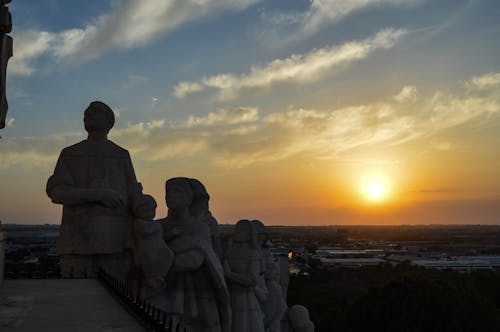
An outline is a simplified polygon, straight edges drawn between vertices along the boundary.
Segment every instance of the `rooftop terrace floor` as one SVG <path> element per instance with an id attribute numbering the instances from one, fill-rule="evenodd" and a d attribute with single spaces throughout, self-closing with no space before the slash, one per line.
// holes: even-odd
<path id="1" fill-rule="evenodd" d="M 43 331 L 60 332 L 82 332 L 93 331 L 133 332 L 145 330 L 111 295 L 96 279 L 38 279 L 36 280 L 5 280 L 0 287 L 0 331 L 5 332 Z"/>

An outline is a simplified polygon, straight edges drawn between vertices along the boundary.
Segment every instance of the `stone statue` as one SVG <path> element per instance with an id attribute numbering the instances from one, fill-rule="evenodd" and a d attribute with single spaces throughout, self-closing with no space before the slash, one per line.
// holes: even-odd
<path id="1" fill-rule="evenodd" d="M 174 253 L 173 263 L 167 275 L 164 302 L 155 302 L 159 307 L 178 320 L 173 322 L 174 326 L 180 325 L 187 331 L 221 331 L 226 332 L 230 330 L 231 322 L 231 312 L 229 304 L 229 295 L 220 261 L 213 249 L 209 225 L 191 214 L 195 188 L 194 179 L 182 178 L 173 178 L 166 181 L 166 201 L 168 208 L 168 216 L 162 221 L 164 228 L 164 238 L 167 245 Z"/>
<path id="2" fill-rule="evenodd" d="M 248 220 L 241 220 L 236 224 L 233 238 L 225 255 L 223 264 L 231 299 L 232 317 L 232 332 L 256 332 L 265 331 L 264 326 L 264 317 L 256 294 L 263 291 L 257 289 L 262 286 L 259 279 L 262 271 L 262 260 L 254 224 Z"/>
<path id="3" fill-rule="evenodd" d="M 264 316 L 264 324 L 266 332 L 281 332 L 281 322 L 287 309 L 286 298 L 283 293 L 282 287 L 280 283 L 280 271 L 278 266 L 270 252 L 271 243 L 268 239 L 266 228 L 262 222 L 258 220 L 252 220 L 253 223 L 256 230 L 258 242 L 261 249 L 262 260 L 263 264 L 263 274 L 261 274 L 261 279 L 265 286 L 266 292 L 257 292 L 258 297 Z"/>
<path id="4" fill-rule="evenodd" d="M 163 238 L 163 228 L 161 223 L 157 221 L 153 221 L 155 215 L 156 203 L 153 197 L 145 195 L 140 199 L 136 199 L 134 209 L 136 215 L 133 221 L 133 248 L 134 264 L 136 271 L 134 281 L 137 283 L 130 285 L 131 281 L 129 280 L 130 287 L 137 292 L 142 299 L 150 299 L 154 296 L 158 296 L 165 289 L 165 278 L 173 262 L 173 253 L 167 246 Z"/>
<path id="5" fill-rule="evenodd" d="M 285 332 L 314 332 L 314 326 L 313 322 L 309 319 L 309 311 L 304 306 L 300 305 L 294 305 L 286 312 L 287 320 L 287 326 L 282 330 Z"/>
<path id="6" fill-rule="evenodd" d="M 11 15 L 6 5 L 12 1 L 8 0 L 0 0 L 0 129 L 5 127 L 6 116 L 8 108 L 8 105 L 6 97 L 6 78 L 7 64 L 9 59 L 13 54 L 13 38 L 6 34 L 12 31 L 12 20 Z"/>
<path id="7" fill-rule="evenodd" d="M 114 113 L 106 104 L 94 100 L 84 112 L 84 124 L 89 138 L 76 144 L 62 149 L 53 174 L 48 180 L 46 190 L 53 203 L 63 204 L 63 213 L 59 240 L 57 249 L 60 259 L 61 276 L 74 278 L 95 277 L 99 266 L 103 266 L 116 277 L 123 280 L 128 269 L 126 256 L 124 252 L 125 244 L 131 234 L 132 210 L 135 200 L 142 198 L 142 186 L 137 181 L 128 151 L 108 140 L 107 135 L 114 124 Z"/>
<path id="8" fill-rule="evenodd" d="M 190 183 L 193 189 L 193 201 L 190 207 L 190 212 L 194 217 L 198 219 L 202 222 L 208 225 L 210 232 L 211 239 L 213 248 L 220 260 L 222 257 L 222 248 L 218 232 L 218 222 L 213 216 L 209 209 L 209 201 L 210 197 L 204 185 L 199 181 L 195 179 L 190 179 Z"/>

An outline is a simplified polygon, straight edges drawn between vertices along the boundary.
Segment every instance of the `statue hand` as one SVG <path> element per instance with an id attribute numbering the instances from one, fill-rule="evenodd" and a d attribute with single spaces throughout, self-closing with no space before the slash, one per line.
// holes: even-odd
<path id="1" fill-rule="evenodd" d="M 111 208 L 116 208 L 120 207 L 124 205 L 124 201 L 120 194 L 116 191 L 111 189 L 102 189 L 99 191 L 100 195 L 99 202 L 105 205 L 106 207 Z"/>

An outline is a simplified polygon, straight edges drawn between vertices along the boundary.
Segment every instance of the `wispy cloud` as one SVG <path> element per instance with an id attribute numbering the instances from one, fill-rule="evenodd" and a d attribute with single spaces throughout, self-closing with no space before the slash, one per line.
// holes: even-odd
<path id="1" fill-rule="evenodd" d="M 282 13 L 271 13 L 263 12 L 261 18 L 268 34 L 274 30 L 280 31 L 281 41 L 288 41 L 306 38 L 314 34 L 326 26 L 336 23 L 348 16 L 359 11 L 375 7 L 385 6 L 400 7 L 412 7 L 426 1 L 424 0 L 354 0 L 350 1 L 340 0 L 311 0 L 308 9 L 304 12 Z M 284 32 L 287 37 L 282 37 Z"/>
<path id="2" fill-rule="evenodd" d="M 32 74 L 37 70 L 34 62 L 41 56 L 51 50 L 52 44 L 56 35 L 46 32 L 31 30 L 25 30 L 14 34 L 15 41 L 14 46 L 14 55 L 9 63 L 7 72 L 9 76 L 28 76 Z"/>
<path id="3" fill-rule="evenodd" d="M 313 50 L 305 54 L 296 54 L 284 59 L 277 59 L 261 67 L 252 67 L 249 73 L 241 75 L 231 74 L 220 74 L 202 78 L 199 82 L 181 82 L 174 87 L 174 94 L 180 98 L 209 89 L 217 92 L 216 99 L 225 101 L 235 99 L 245 92 L 263 92 L 267 91 L 277 84 L 294 84 L 301 85 L 319 81 L 355 62 L 364 59 L 378 49 L 385 49 L 393 47 L 398 40 L 406 34 L 406 30 L 384 29 L 373 36 L 364 40 L 348 42 L 341 45 L 335 45 Z"/>
<path id="4" fill-rule="evenodd" d="M 305 37 L 313 34 L 325 25 L 334 23 L 354 12 L 370 7 L 387 5 L 392 6 L 408 6 L 423 2 L 420 0 L 356 0 L 352 1 L 334 0 L 313 0 L 307 13 L 303 16 L 303 20 L 300 29 L 301 35 Z"/>
<path id="5" fill-rule="evenodd" d="M 135 86 L 144 83 L 148 81 L 148 79 L 146 76 L 135 74 L 130 74 L 129 76 L 128 74 L 127 80 L 123 83 L 123 87 L 126 88 L 134 87 Z"/>
<path id="6" fill-rule="evenodd" d="M 439 151 L 449 151 L 453 149 L 455 149 L 454 148 L 453 144 L 447 141 L 438 141 L 440 142 L 435 142 L 431 143 L 432 148 Z"/>
<path id="7" fill-rule="evenodd" d="M 196 93 L 202 91 L 204 88 L 202 84 L 194 82 L 180 82 L 175 86 L 174 91 L 174 95 L 178 98 L 183 98 L 187 96 L 188 95 Z"/>
<path id="8" fill-rule="evenodd" d="M 276 110 L 265 113 L 256 108 L 246 107 L 219 109 L 202 116 L 189 116 L 183 121 L 174 123 L 161 119 L 133 124 L 123 128 L 111 130 L 111 138 L 131 151 L 135 158 L 146 162 L 187 158 L 201 159 L 209 166 L 224 168 L 241 167 L 260 162 L 271 162 L 294 156 L 301 156 L 305 158 L 341 158 L 354 149 L 393 146 L 420 139 L 424 139 L 430 149 L 449 150 L 455 146 L 454 142 L 444 141 L 428 144 L 437 135 L 449 129 L 470 124 L 477 124 L 500 114 L 500 93 L 496 90 L 475 93 L 465 90 L 461 95 L 447 93 L 438 91 L 428 96 L 421 96 L 411 103 L 398 101 L 401 92 L 387 97 L 386 101 L 331 109 L 293 108 L 286 110 Z M 33 165 L 37 163 L 54 163 L 61 148 L 76 141 L 78 135 L 71 133 L 45 138 L 22 138 L 5 141 L 0 146 L 1 168 L 17 165 Z M 405 91 L 417 91 L 415 87 Z"/>
<path id="9" fill-rule="evenodd" d="M 93 59 L 112 49 L 128 49 L 145 45 L 166 35 L 178 28 L 191 22 L 215 16 L 224 12 L 243 10 L 263 0 L 176 0 L 168 1 L 146 0 L 137 1 L 133 0 L 125 0 L 123 1 L 115 1 L 111 12 L 103 14 L 83 27 L 54 32 L 29 30 L 14 33 L 15 41 L 15 56 L 9 68 L 10 75 L 30 75 L 36 71 L 33 62 L 43 54 L 47 53 L 59 60 L 79 63 Z"/>
<path id="10" fill-rule="evenodd" d="M 490 73 L 474 77 L 469 81 L 465 84 L 470 88 L 484 90 L 494 88 L 496 88 L 500 86 L 500 73 Z"/>
<path id="11" fill-rule="evenodd" d="M 33 168 L 42 165 L 54 164 L 61 149 L 84 138 L 83 132 L 79 133 L 61 133 L 42 138 L 32 137 L 2 138 L 2 143 L 0 146 L 0 169 L 4 169 L 15 166 L 21 166 L 25 168 Z"/>
<path id="12" fill-rule="evenodd" d="M 8 128 L 13 126 L 15 121 L 15 118 L 11 117 L 12 118 L 7 118 L 6 123 L 6 127 L 8 127 Z"/>
<path id="13" fill-rule="evenodd" d="M 118 2 L 111 13 L 102 15 L 94 22 L 81 29 L 68 30 L 61 33 L 62 41 L 57 47 L 56 54 L 61 57 L 73 56 L 82 61 L 94 58 L 111 49 L 130 48 L 146 44 L 171 32 L 182 25 L 227 11 L 236 11 L 245 9 L 262 0 L 178 0 L 168 1 L 146 0 L 138 1 L 126 0 Z"/>
<path id="14" fill-rule="evenodd" d="M 397 101 L 401 103 L 406 102 L 414 102 L 417 100 L 418 96 L 418 91 L 416 87 L 417 86 L 404 86 L 400 92 L 393 98 Z"/>
<path id="15" fill-rule="evenodd" d="M 241 108 L 227 109 L 220 109 L 215 112 L 211 112 L 207 115 L 203 117 L 197 117 L 191 116 L 187 119 L 186 124 L 187 127 L 204 126 L 211 126 L 219 124 L 232 125 L 257 121 L 259 119 L 258 110 L 257 108 L 239 107 Z"/>

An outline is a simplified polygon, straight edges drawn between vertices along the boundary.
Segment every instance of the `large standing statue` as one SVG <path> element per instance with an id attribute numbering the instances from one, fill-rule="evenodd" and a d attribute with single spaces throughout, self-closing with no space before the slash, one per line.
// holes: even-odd
<path id="1" fill-rule="evenodd" d="M 164 226 L 164 237 L 167 245 L 174 253 L 173 263 L 167 275 L 164 303 L 156 302 L 157 305 L 178 320 L 174 325 L 180 324 L 186 331 L 229 332 L 231 324 L 231 312 L 229 304 L 229 295 L 220 261 L 213 249 L 209 225 L 191 214 L 196 180 L 185 178 L 173 178 L 166 181 L 166 202 L 169 209 L 167 217 L 162 221 Z"/>
<path id="2" fill-rule="evenodd" d="M 6 77 L 7 63 L 9 59 L 13 54 L 13 38 L 6 34 L 12 31 L 12 22 L 11 15 L 6 5 L 12 1 L 10 0 L 0 0 L 0 129 L 4 128 L 8 106 L 6 96 Z"/>
<path id="3" fill-rule="evenodd" d="M 114 114 L 110 107 L 100 101 L 93 101 L 84 112 L 84 124 L 89 138 L 76 144 L 63 149 L 58 160 L 53 175 L 48 179 L 46 192 L 55 204 L 63 204 L 63 211 L 60 235 L 57 249 L 60 259 L 61 273 L 63 277 L 94 277 L 100 265 L 119 278 L 123 278 L 128 268 L 124 252 L 125 244 L 131 232 L 132 208 L 135 200 L 142 199 L 142 186 L 137 181 L 128 151 L 108 140 L 107 135 L 114 124 Z"/>

